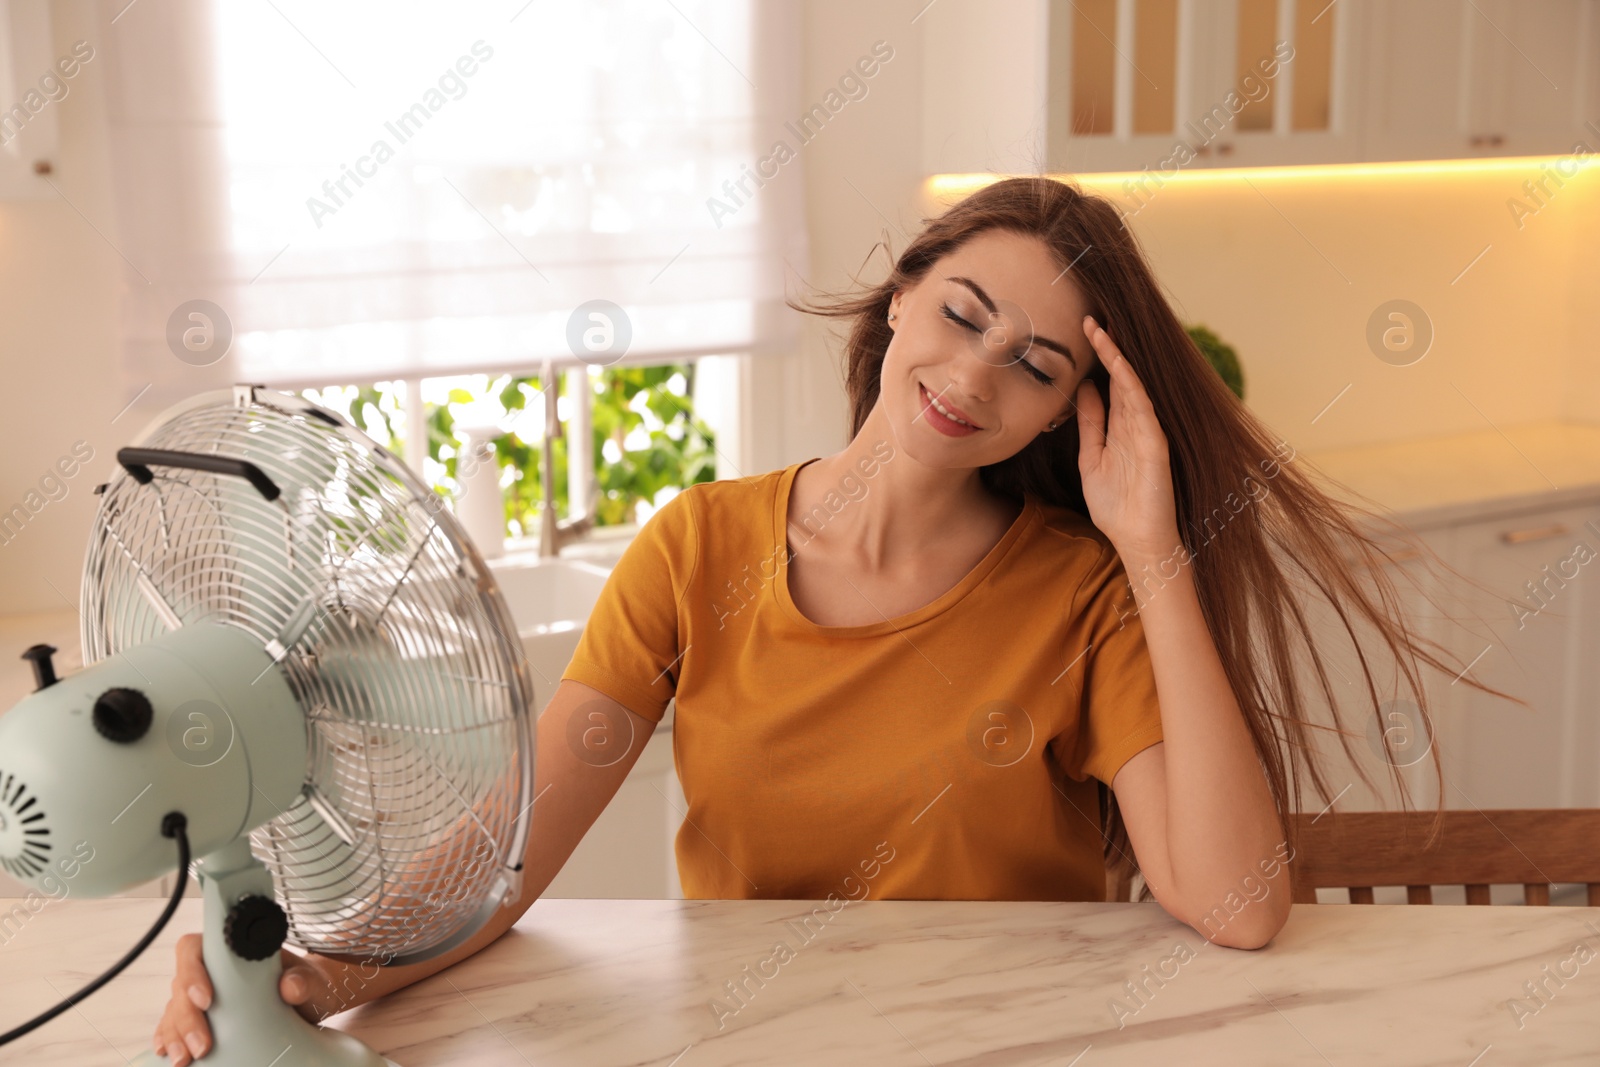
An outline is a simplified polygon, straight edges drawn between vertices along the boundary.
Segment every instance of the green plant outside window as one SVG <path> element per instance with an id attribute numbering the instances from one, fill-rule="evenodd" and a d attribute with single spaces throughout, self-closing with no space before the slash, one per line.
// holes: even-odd
<path id="1" fill-rule="evenodd" d="M 695 364 L 690 362 L 655 366 L 570 370 L 563 378 L 566 387 L 585 382 L 593 392 L 591 427 L 592 468 L 599 483 L 595 526 L 635 523 L 640 501 L 654 506 L 656 495 L 666 487 L 682 488 L 715 478 L 715 433 L 694 411 Z M 457 463 L 466 442 L 455 431 L 456 408 L 494 397 L 503 415 L 526 411 L 541 389 L 539 374 L 492 376 L 481 391 L 453 387 L 444 403 L 427 402 L 424 409 L 429 458 L 437 464 L 434 490 L 449 497 L 459 487 Z M 501 434 L 492 440 L 505 497 L 507 535 L 534 534 L 543 493 L 540 485 L 543 420 L 536 404 L 517 430 Z M 399 405 L 404 383 L 381 382 L 368 385 L 301 392 L 308 398 L 341 413 L 379 443 L 409 462 Z M 558 515 L 571 514 L 567 469 L 568 429 L 565 422 L 553 445 Z"/>

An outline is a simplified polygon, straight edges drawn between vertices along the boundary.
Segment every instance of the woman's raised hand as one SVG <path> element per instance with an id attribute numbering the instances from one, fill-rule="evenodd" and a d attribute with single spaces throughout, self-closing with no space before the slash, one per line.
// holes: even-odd
<path id="1" fill-rule="evenodd" d="M 1079 469 L 1084 498 L 1092 520 L 1124 558 L 1150 553 L 1168 556 L 1180 545 L 1168 441 L 1140 379 L 1118 347 L 1090 315 L 1081 324 L 1110 380 L 1109 412 L 1094 383 L 1087 376 L 1080 381 L 1075 402 L 1079 417 Z"/>

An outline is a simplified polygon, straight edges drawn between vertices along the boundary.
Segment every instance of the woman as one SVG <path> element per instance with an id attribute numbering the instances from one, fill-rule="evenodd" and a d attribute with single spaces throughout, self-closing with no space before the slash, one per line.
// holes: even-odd
<path id="1" fill-rule="evenodd" d="M 286 951 L 281 995 L 313 1020 L 431 975 L 493 941 L 543 892 L 628 772 L 670 699 L 677 696 L 675 755 L 690 807 L 676 847 L 686 897 L 715 897 L 1101 900 L 1138 870 L 1149 898 L 1217 944 L 1249 949 L 1268 944 L 1289 915 L 1293 820 L 1306 772 L 1325 801 L 1335 796 L 1312 759 L 1292 652 L 1297 639 L 1314 652 L 1311 629 L 1290 590 L 1290 560 L 1340 613 L 1376 630 L 1427 714 L 1415 661 L 1456 674 L 1391 617 L 1394 597 L 1378 551 L 1343 506 L 1318 490 L 1221 381 L 1173 315 L 1133 237 L 1110 204 L 1054 179 L 1017 177 L 982 188 L 927 225 L 882 283 L 807 312 L 850 318 L 847 380 L 854 437 L 842 452 L 755 476 L 699 484 L 673 498 L 642 529 L 613 573 L 537 731 L 540 792 L 521 899 L 465 945 L 428 963 L 379 970 Z M 196 935 L 188 935 L 155 1044 L 180 1066 L 206 1047 L 208 989 Z M 1242 911 L 1219 906 L 1252 878 L 1268 887 Z M 1320 656 L 1309 657 L 1337 727 L 1343 725 Z M 1360 656 L 1371 709 L 1383 724 L 1367 655 Z M 1367 567 L 1377 592 L 1356 579 L 1352 561 Z"/>

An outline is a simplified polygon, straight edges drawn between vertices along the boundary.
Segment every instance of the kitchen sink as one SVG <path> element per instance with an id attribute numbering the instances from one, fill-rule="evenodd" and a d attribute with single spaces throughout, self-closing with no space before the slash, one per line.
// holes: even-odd
<path id="1" fill-rule="evenodd" d="M 530 674 L 535 690 L 535 710 L 540 713 L 553 695 L 577 645 L 583 628 L 609 574 L 609 568 L 593 563 L 566 559 L 531 559 L 502 558 L 487 561 L 510 611 L 530 667 Z"/>

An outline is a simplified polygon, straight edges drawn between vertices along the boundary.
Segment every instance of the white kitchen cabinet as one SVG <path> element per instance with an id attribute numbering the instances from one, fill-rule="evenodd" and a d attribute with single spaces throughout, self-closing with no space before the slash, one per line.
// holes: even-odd
<path id="1" fill-rule="evenodd" d="M 1363 122 L 1364 158 L 1375 161 L 1453 158 L 1467 154 L 1467 122 L 1462 95 L 1467 83 L 1467 31 L 1470 8 L 1460 0 L 1398 0 L 1369 13 L 1366 41 L 1369 85 Z M 1430 41 L 1429 47 L 1418 48 L 1419 41 Z"/>
<path id="2" fill-rule="evenodd" d="M 1483 682 L 1531 702 L 1532 710 L 1461 684 L 1452 687 L 1449 717 L 1460 742 L 1447 803 L 1450 808 L 1600 807 L 1600 753 L 1593 706 L 1596 652 L 1600 652 L 1600 629 L 1596 623 L 1596 601 L 1600 594 L 1600 503 L 1464 522 L 1455 529 L 1455 566 L 1508 598 L 1478 597 L 1488 626 L 1474 620 L 1463 631 L 1461 651 L 1478 661 L 1473 672 Z"/>
<path id="3" fill-rule="evenodd" d="M 1600 114 L 1600 2 L 1589 0 L 1394 0 L 1367 4 L 1366 47 L 1370 83 L 1363 125 L 1364 159 L 1378 161 L 1570 154 L 1577 140 L 1600 149 L 1600 131 L 1585 126 Z"/>
<path id="4" fill-rule="evenodd" d="M 1600 0 L 996 0 L 992 3 L 936 4 L 919 16 L 924 48 L 924 164 L 928 173 L 1149 172 L 1155 177 L 1215 167 L 1292 165 L 1572 154 L 1577 141 L 1600 150 Z"/>
<path id="5" fill-rule="evenodd" d="M 0 5 L 0 96 L 10 110 L 0 114 L 5 136 L 0 152 L 0 200 L 55 200 L 61 197 L 50 178 L 59 162 L 60 140 L 59 119 L 62 100 L 73 83 L 62 78 L 68 68 L 78 74 L 82 65 L 67 45 L 57 51 L 53 37 L 52 12 L 48 0 L 10 0 Z"/>
<path id="6" fill-rule="evenodd" d="M 1545 0 L 1531 4 L 1523 0 L 1474 0 L 1471 9 L 1475 18 L 1464 16 L 1472 61 L 1464 92 L 1469 148 L 1476 147 L 1490 155 L 1567 154 L 1583 131 L 1584 119 L 1598 117 L 1584 108 L 1584 84 L 1596 76 L 1595 29 L 1600 7 L 1592 0 Z M 1596 141 L 1591 132 L 1586 138 L 1594 148 Z"/>
<path id="7" fill-rule="evenodd" d="M 1387 657 L 1375 631 L 1352 615 L 1349 622 L 1367 655 L 1366 669 L 1371 670 L 1383 713 L 1380 723 L 1352 637 L 1320 592 L 1307 584 L 1297 595 L 1318 645 L 1318 661 L 1326 672 L 1345 727 L 1355 735 L 1347 737 L 1350 753 L 1333 733 L 1326 698 L 1309 663 L 1299 662 L 1296 675 L 1306 707 L 1303 714 L 1320 727 L 1311 734 L 1329 791 L 1324 799 L 1316 800 L 1308 780 L 1303 804 L 1314 814 L 1330 800 L 1339 811 L 1393 810 L 1401 806 L 1391 762 L 1406 787 L 1411 807 L 1432 807 L 1438 789 L 1431 748 L 1438 744 L 1448 767 L 1451 738 L 1443 722 L 1448 716 L 1440 688 L 1425 665 L 1420 667 L 1431 718 L 1424 715 L 1397 663 Z M 1419 550 L 1383 535 L 1378 539 L 1390 561 L 1381 565 L 1381 572 L 1393 585 L 1400 615 L 1418 636 L 1449 646 L 1449 622 L 1441 606 L 1441 577 L 1426 566 Z M 1413 531 L 1424 546 L 1448 562 L 1453 556 L 1454 528 Z M 1348 558 L 1352 575 L 1364 574 L 1359 559 Z"/>
<path id="8" fill-rule="evenodd" d="M 1531 703 L 1533 711 L 1423 666 L 1432 717 L 1431 730 L 1402 705 L 1390 721 L 1399 738 L 1437 745 L 1445 774 L 1444 806 L 1453 810 L 1600 806 L 1600 728 L 1591 701 L 1600 680 L 1600 499 L 1591 502 L 1509 510 L 1486 505 L 1477 515 L 1419 527 L 1413 531 L 1461 576 L 1428 568 L 1416 554 L 1400 549 L 1392 566 L 1402 610 L 1424 638 L 1439 642 L 1480 681 Z M 1334 739 L 1319 742 L 1334 792 L 1353 784 L 1335 805 L 1341 811 L 1392 810 L 1400 806 L 1381 753 L 1364 735 L 1351 743 L 1380 792 L 1367 792 Z M 1334 653 L 1326 658 L 1349 723 L 1365 735 L 1373 713 L 1336 618 L 1313 600 L 1316 631 Z M 1432 758 L 1407 761 L 1403 746 L 1396 755 L 1414 807 L 1432 809 L 1438 791 Z M 1382 697 L 1400 692 L 1385 690 L 1386 677 L 1397 677 L 1378 643 L 1368 644 Z M 1326 707 L 1321 693 L 1306 690 L 1315 708 Z M 1314 721 L 1327 722 L 1326 713 L 1313 713 Z"/>
<path id="9" fill-rule="evenodd" d="M 1128 171 L 1342 162 L 1358 158 L 1362 54 L 1359 48 L 1361 8 L 1348 3 L 1332 5 L 1318 0 L 1050 0 L 1047 98 L 1049 168 L 1055 172 Z M 1194 152 L 1192 158 L 1173 150 L 1180 140 Z"/>
<path id="10" fill-rule="evenodd" d="M 1171 0 L 1141 0 L 1137 4 L 1108 0 L 1069 3 L 1053 0 L 1048 5 L 1049 45 L 1044 76 L 1047 168 L 1056 173 L 1158 169 L 1171 153 L 1180 127 L 1194 114 L 1208 72 L 1195 68 L 1196 40 L 1205 31 L 1190 5 Z"/>

